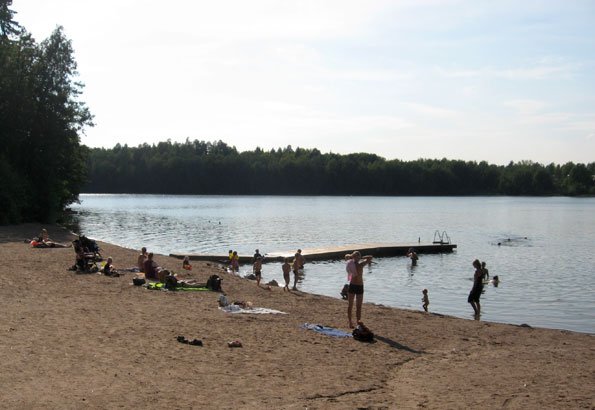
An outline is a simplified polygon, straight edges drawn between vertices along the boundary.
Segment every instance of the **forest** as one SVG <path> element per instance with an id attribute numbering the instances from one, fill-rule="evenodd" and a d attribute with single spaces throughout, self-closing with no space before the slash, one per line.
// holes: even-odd
<path id="1" fill-rule="evenodd" d="M 54 221 L 58 219 L 67 205 L 77 200 L 87 176 L 86 172 L 88 150 L 80 144 L 79 133 L 83 127 L 92 125 L 92 116 L 86 106 L 78 98 L 84 86 L 76 81 L 77 67 L 71 42 L 64 35 L 62 27 L 57 27 L 49 37 L 38 44 L 29 33 L 14 20 L 14 13 L 10 8 L 12 0 L 0 0 L 0 224 L 15 223 L 27 221 Z"/>
<path id="2" fill-rule="evenodd" d="M 387 160 L 375 154 L 363 153 L 346 154 L 322 153 L 317 149 L 293 148 L 289 146 L 268 151 L 259 149 L 241 152 L 222 141 L 207 142 L 187 139 L 184 143 L 167 141 L 152 145 L 144 144 L 134 147 L 118 144 L 111 149 L 93 148 L 89 150 L 88 165 L 89 179 L 82 192 L 110 193 L 277 195 L 533 195 L 595 195 L 595 162 L 587 164 L 573 163 L 544 165 L 529 161 L 523 161 L 502 166 L 480 162 L 444 159 L 421 159 L 413 161 Z"/>

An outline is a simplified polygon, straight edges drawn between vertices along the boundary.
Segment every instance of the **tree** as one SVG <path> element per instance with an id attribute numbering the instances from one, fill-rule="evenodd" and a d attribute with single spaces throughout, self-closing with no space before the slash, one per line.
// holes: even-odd
<path id="1" fill-rule="evenodd" d="M 85 182 L 87 149 L 80 145 L 79 134 L 85 126 L 92 126 L 92 117 L 85 104 L 78 100 L 84 85 L 73 80 L 77 75 L 73 49 L 70 41 L 64 36 L 62 27 L 57 27 L 50 37 L 39 44 L 22 28 L 15 32 L 15 23 L 5 19 L 12 16 L 7 7 L 11 3 L 3 0 L 0 4 L 0 25 L 2 37 L 0 41 L 0 160 L 3 164 L 0 170 L 0 202 L 10 198 L 11 206 L 0 208 L 0 222 L 41 221 L 55 221 L 65 206 L 77 200 L 81 187 Z"/>

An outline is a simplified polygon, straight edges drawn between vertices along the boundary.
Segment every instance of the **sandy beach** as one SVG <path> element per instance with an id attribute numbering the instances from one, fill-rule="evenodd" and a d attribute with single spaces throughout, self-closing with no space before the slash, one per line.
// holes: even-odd
<path id="1" fill-rule="evenodd" d="M 306 293 L 258 288 L 254 282 L 224 272 L 216 263 L 193 262 L 193 271 L 182 271 L 180 260 L 156 254 L 158 264 L 178 273 L 179 277 L 205 282 L 214 272 L 223 278 L 223 289 L 229 300 L 251 301 L 254 306 L 279 310 L 288 314 L 229 314 L 218 309 L 219 293 L 154 291 L 132 285 L 133 272 L 114 278 L 98 274 L 78 274 L 67 269 L 74 264 L 73 248 L 33 249 L 23 240 L 38 235 L 41 225 L 0 226 L 0 305 L 4 313 L 0 333 L 2 408 L 152 408 L 295 409 L 508 408 L 595 409 L 595 340 L 592 335 L 469 320 L 368 304 L 364 305 L 363 320 L 376 335 L 376 343 L 362 343 L 349 338 L 335 338 L 302 328 L 306 322 L 347 330 L 346 301 Z M 134 267 L 138 251 L 100 242 L 103 257 L 113 256 L 115 268 Z M 75 237 L 58 226 L 48 226 L 51 239 L 68 244 Z M 202 340 L 203 347 L 179 343 L 176 336 Z M 240 339 L 242 348 L 229 348 L 227 342 Z"/>

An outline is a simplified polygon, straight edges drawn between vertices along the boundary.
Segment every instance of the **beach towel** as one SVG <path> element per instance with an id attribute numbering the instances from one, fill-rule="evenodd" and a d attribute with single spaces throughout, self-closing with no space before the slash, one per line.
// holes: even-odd
<path id="1" fill-rule="evenodd" d="M 210 291 L 210 289 L 206 287 L 201 286 L 191 287 L 185 287 L 179 286 L 174 289 L 177 291 Z M 147 285 L 147 289 L 154 290 L 167 290 L 164 283 L 154 282 L 152 282 Z"/>
<path id="2" fill-rule="evenodd" d="M 308 330 L 312 330 L 318 333 L 321 333 L 333 337 L 352 337 L 352 334 L 338 329 L 317 324 L 313 324 L 305 323 L 302 327 Z"/>
<path id="3" fill-rule="evenodd" d="M 225 312 L 229 313 L 260 314 L 288 314 L 285 312 L 279 311 L 277 310 L 259 307 L 246 308 L 242 308 L 241 306 L 232 304 L 224 307 L 219 307 L 219 309 Z"/>

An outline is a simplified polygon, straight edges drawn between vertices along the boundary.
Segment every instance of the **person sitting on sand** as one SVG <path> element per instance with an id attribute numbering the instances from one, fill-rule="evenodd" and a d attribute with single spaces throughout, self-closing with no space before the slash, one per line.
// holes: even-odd
<path id="1" fill-rule="evenodd" d="M 145 277 L 146 279 L 157 280 L 159 279 L 159 274 L 162 270 L 153 259 L 154 255 L 151 251 L 148 255 L 147 260 L 144 261 L 144 269 Z"/>
<path id="2" fill-rule="evenodd" d="M 108 257 L 106 262 L 101 271 L 103 273 L 107 276 L 112 276 L 116 277 L 120 275 L 119 274 L 116 269 L 112 266 L 113 261 L 112 257 Z"/>
<path id="3" fill-rule="evenodd" d="M 144 272 L 144 264 L 148 257 L 146 247 L 142 247 L 141 252 L 138 257 L 137 260 L 137 265 L 140 272 Z"/>
<path id="4" fill-rule="evenodd" d="M 192 266 L 190 263 L 189 256 L 185 256 L 183 260 L 182 267 L 185 270 L 192 270 Z"/>
<path id="5" fill-rule="evenodd" d="M 422 297 L 422 301 L 423 305 L 422 306 L 425 312 L 428 312 L 429 299 L 428 295 L 428 291 L 427 289 L 423 289 L 422 292 L 423 296 Z"/>
<path id="6" fill-rule="evenodd" d="M 285 291 L 289 291 L 288 285 L 289 285 L 290 280 L 290 276 L 291 266 L 289 262 L 290 260 L 289 258 L 285 258 L 282 267 L 283 276 L 285 283 L 285 285 L 283 289 Z"/>

